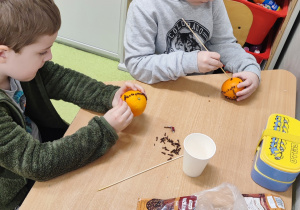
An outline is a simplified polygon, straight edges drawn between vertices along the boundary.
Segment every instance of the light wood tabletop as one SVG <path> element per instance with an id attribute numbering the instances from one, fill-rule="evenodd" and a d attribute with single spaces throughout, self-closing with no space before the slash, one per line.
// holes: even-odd
<path id="1" fill-rule="evenodd" d="M 136 209 L 138 198 L 156 198 L 165 199 L 183 196 L 191 195 L 201 191 L 213 188 L 225 182 L 233 184 L 243 193 L 268 193 L 279 195 L 285 203 L 287 209 L 291 209 L 292 193 L 291 187 L 285 192 L 273 192 L 259 186 L 252 180 L 250 175 L 256 147 L 269 116 L 274 113 L 281 113 L 295 118 L 296 88 L 296 77 L 289 72 L 284 70 L 274 70 L 270 71 L 262 71 L 261 84 L 255 93 L 249 98 L 240 102 L 225 99 L 221 92 L 221 85 L 228 78 L 223 74 L 182 77 L 176 81 L 164 82 L 152 85 L 148 85 L 135 81 L 133 83 L 139 84 L 145 88 L 148 99 L 146 110 L 142 115 L 135 117 L 130 125 L 120 133 L 117 143 L 103 156 L 96 161 L 84 167 L 46 182 L 36 182 L 22 205 L 20 210 L 35 209 L 86 209 L 123 209 L 127 210 Z M 182 172 L 182 157 L 134 177 L 104 190 L 97 190 L 166 161 L 170 156 L 161 152 L 166 152 L 164 146 L 171 150 L 173 145 L 160 142 L 164 137 L 175 142 L 179 141 L 182 148 L 178 155 L 183 155 L 183 140 L 188 134 L 197 132 L 208 135 L 215 141 L 217 149 L 215 155 L 210 161 L 200 177 L 194 178 L 189 177 Z M 80 110 L 65 135 L 72 134 L 81 127 L 85 126 L 96 113 Z M 125 82 L 107 82 L 107 84 L 121 85 Z M 164 126 L 174 126 L 176 132 L 173 132 Z"/>

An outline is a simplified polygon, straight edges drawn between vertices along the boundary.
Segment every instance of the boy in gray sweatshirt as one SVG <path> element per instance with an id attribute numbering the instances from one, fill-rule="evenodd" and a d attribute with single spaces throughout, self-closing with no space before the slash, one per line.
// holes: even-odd
<path id="1" fill-rule="evenodd" d="M 244 81 L 237 86 L 246 88 L 237 93 L 238 101 L 242 100 L 250 96 L 258 88 L 260 77 L 260 67 L 253 56 L 249 54 L 236 42 L 223 0 L 150 0 L 133 0 L 128 11 L 126 24 L 124 41 L 125 51 L 125 64 L 130 74 L 136 79 L 146 83 L 151 84 L 163 81 L 175 80 L 180 77 L 195 73 L 209 73 L 225 65 L 225 70 L 232 72 L 234 77 L 239 77 Z M 204 44 L 209 52 L 201 45 L 193 34 L 185 24 L 183 18 Z"/>

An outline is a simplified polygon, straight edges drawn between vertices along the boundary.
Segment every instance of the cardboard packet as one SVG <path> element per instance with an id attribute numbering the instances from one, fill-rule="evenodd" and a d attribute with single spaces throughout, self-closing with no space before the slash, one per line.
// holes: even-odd
<path id="1" fill-rule="evenodd" d="M 191 196 L 180 197 L 169 199 L 155 199 L 157 198 L 149 199 L 138 199 L 137 210 L 197 210 L 196 206 L 197 204 L 197 196 L 193 195 Z M 247 204 L 248 210 L 284 210 L 285 206 L 283 200 L 279 196 L 268 194 L 242 194 Z"/>
<path id="2" fill-rule="evenodd" d="M 268 194 L 242 194 L 245 199 L 246 203 L 247 203 L 248 209 L 255 210 L 284 210 L 285 208 L 285 206 L 283 200 L 279 196 Z"/>
<path id="3" fill-rule="evenodd" d="M 139 199 L 138 201 L 137 210 L 163 210 L 161 209 L 168 210 L 186 210 L 195 209 L 196 204 L 197 200 L 197 196 L 184 196 L 186 197 L 181 197 L 164 200 L 162 199 Z"/>

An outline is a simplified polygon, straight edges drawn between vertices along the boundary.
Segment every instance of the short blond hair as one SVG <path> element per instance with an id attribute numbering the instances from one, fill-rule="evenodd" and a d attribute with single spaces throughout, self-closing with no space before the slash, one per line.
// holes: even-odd
<path id="1" fill-rule="evenodd" d="M 59 29 L 61 25 L 61 18 L 59 10 L 53 0 L 0 0 L 0 45 L 5 45 L 12 49 L 17 53 L 24 47 L 31 44 L 35 43 L 40 36 L 45 35 L 52 35 L 56 33 Z"/>

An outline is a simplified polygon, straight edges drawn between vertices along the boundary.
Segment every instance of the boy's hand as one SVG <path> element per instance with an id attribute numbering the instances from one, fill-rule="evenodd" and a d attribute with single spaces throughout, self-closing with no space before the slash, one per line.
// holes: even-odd
<path id="1" fill-rule="evenodd" d="M 118 105 L 119 101 L 119 100 L 124 93 L 130 90 L 137 90 L 145 94 L 145 91 L 140 85 L 134 84 L 130 82 L 125 82 L 125 84 L 116 92 L 112 102 L 112 106 L 114 107 Z"/>
<path id="2" fill-rule="evenodd" d="M 215 52 L 201 51 L 199 51 L 197 55 L 197 61 L 198 69 L 200 73 L 204 73 L 212 71 L 222 67 L 223 65 L 220 61 L 220 54 Z"/>
<path id="3" fill-rule="evenodd" d="M 132 114 L 130 107 L 126 104 L 128 103 L 124 102 L 120 97 L 119 99 L 119 103 L 114 107 L 107 112 L 106 112 L 104 116 L 103 116 L 110 125 L 114 128 L 117 133 L 121 131 L 127 127 L 131 122 L 133 118 L 133 112 Z"/>
<path id="4" fill-rule="evenodd" d="M 243 100 L 247 98 L 256 90 L 259 85 L 259 80 L 258 76 L 254 73 L 245 71 L 246 72 L 241 72 L 235 73 L 234 72 L 233 77 L 238 77 L 242 79 L 244 81 L 236 86 L 239 88 L 245 87 L 246 88 L 236 93 L 237 97 L 237 101 L 239 101 Z"/>

